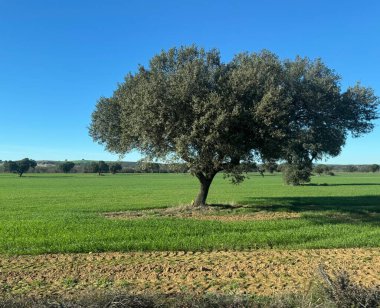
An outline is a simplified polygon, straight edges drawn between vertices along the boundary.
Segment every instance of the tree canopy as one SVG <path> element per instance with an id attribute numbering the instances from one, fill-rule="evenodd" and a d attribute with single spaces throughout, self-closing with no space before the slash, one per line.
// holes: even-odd
<path id="1" fill-rule="evenodd" d="M 116 174 L 117 172 L 122 170 L 122 165 L 119 163 L 112 163 L 114 164 L 110 164 L 109 169 L 109 170 L 112 174 Z"/>
<path id="2" fill-rule="evenodd" d="M 378 172 L 380 170 L 380 166 L 377 164 L 372 164 L 370 167 L 370 171 L 373 172 Z"/>
<path id="3" fill-rule="evenodd" d="M 292 174 L 300 174 L 307 179 L 312 169 L 312 162 L 327 156 L 335 156 L 339 154 L 348 135 L 358 137 L 373 130 L 372 120 L 376 119 L 378 100 L 372 89 L 357 84 L 343 92 L 340 86 L 340 77 L 319 59 L 313 60 L 297 57 L 293 60 L 281 60 L 274 54 L 265 50 L 259 53 L 238 53 L 229 63 L 224 63 L 216 49 L 206 51 L 195 46 L 169 49 L 151 58 L 148 67 L 140 66 L 137 72 L 128 74 L 110 98 L 100 97 L 92 116 L 89 135 L 112 152 L 122 155 L 136 149 L 151 159 L 176 159 L 187 164 L 190 172 L 198 178 L 201 184 L 201 190 L 195 201 L 194 205 L 204 205 L 211 182 L 218 172 L 223 171 L 236 184 L 244 179 L 243 173 L 256 161 L 286 161 L 292 168 Z"/>
<path id="4" fill-rule="evenodd" d="M 67 173 L 68 173 L 74 168 L 75 164 L 74 162 L 67 161 L 63 162 L 63 163 L 59 165 L 59 168 L 62 172 Z"/>
<path id="5" fill-rule="evenodd" d="M 90 168 L 91 172 L 96 173 L 98 173 L 100 176 L 102 173 L 106 173 L 109 172 L 109 166 L 106 162 L 102 161 L 97 161 L 99 162 L 92 162 L 90 166 Z"/>
<path id="6" fill-rule="evenodd" d="M 37 165 L 36 161 L 32 160 L 28 158 L 24 158 L 24 159 L 17 161 L 6 161 L 4 164 L 4 169 L 6 172 L 17 173 L 20 177 L 31 168 L 35 168 Z"/>

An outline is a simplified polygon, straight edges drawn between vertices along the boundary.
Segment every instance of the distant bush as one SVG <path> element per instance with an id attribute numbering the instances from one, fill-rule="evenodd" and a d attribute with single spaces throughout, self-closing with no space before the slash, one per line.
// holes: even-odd
<path id="1" fill-rule="evenodd" d="M 283 169 L 283 178 L 285 183 L 290 185 L 294 185 L 296 186 L 301 184 L 310 182 L 311 170 L 309 166 L 301 164 L 297 164 L 291 165 L 292 164 L 287 164 Z"/>
<path id="2" fill-rule="evenodd" d="M 112 163 L 111 165 L 110 163 L 109 170 L 112 174 L 116 174 L 118 172 L 122 170 L 122 165 L 119 163 Z"/>
<path id="3" fill-rule="evenodd" d="M 336 175 L 335 174 L 332 170 L 333 170 L 333 168 L 329 166 L 320 164 L 320 165 L 315 166 L 313 170 L 316 174 L 320 176 L 320 175 L 324 174 L 332 176 Z"/>
<path id="4" fill-rule="evenodd" d="M 58 169 L 63 172 L 66 173 L 68 173 L 74 168 L 75 164 L 74 162 L 67 161 L 63 162 L 63 163 L 59 165 Z"/>
<path id="5" fill-rule="evenodd" d="M 349 165 L 347 167 L 346 165 L 345 171 L 347 172 L 352 172 L 350 173 L 355 172 L 359 171 L 358 170 L 358 167 L 354 165 Z"/>
<path id="6" fill-rule="evenodd" d="M 318 165 L 312 170 L 318 175 L 322 175 L 325 171 L 325 166 L 323 165 Z"/>
<path id="7" fill-rule="evenodd" d="M 265 171 L 271 174 L 272 174 L 276 171 L 277 171 L 279 166 L 278 165 L 276 162 L 268 161 L 270 162 L 265 162 L 262 167 L 266 170 Z"/>
<path id="8" fill-rule="evenodd" d="M 87 173 L 97 173 L 100 175 L 103 173 L 108 173 L 109 171 L 109 165 L 103 161 L 98 161 L 100 162 L 92 162 L 84 167 L 84 172 Z"/>

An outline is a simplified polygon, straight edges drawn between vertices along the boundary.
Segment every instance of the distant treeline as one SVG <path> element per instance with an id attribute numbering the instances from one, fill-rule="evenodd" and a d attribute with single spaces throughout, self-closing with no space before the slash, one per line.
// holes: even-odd
<path id="1" fill-rule="evenodd" d="M 168 164 L 140 161 L 136 162 L 104 161 L 91 161 L 87 160 L 73 161 L 56 161 L 45 160 L 41 161 L 36 161 L 36 164 L 32 166 L 23 172 L 34 173 L 100 173 L 98 174 L 107 173 L 188 173 L 188 167 L 184 164 L 176 163 Z M 0 160 L 0 172 L 17 173 L 16 166 L 22 161 L 4 161 Z"/>
<path id="2" fill-rule="evenodd" d="M 176 163 L 165 163 L 149 162 L 142 160 L 136 162 L 110 161 L 91 161 L 87 160 L 71 161 L 52 161 L 46 160 L 40 161 L 28 160 L 31 162 L 28 166 L 28 168 L 24 167 L 22 172 L 35 173 L 99 173 L 97 174 L 109 173 L 188 173 L 189 169 L 186 164 Z M 379 172 L 380 168 L 379 164 L 361 165 L 331 165 L 315 164 L 313 170 L 314 175 L 320 175 L 324 174 L 333 176 L 337 172 Z M 286 166 L 286 164 L 278 164 L 274 162 L 259 164 L 252 164 L 249 168 L 249 172 L 258 172 L 259 174 L 281 172 Z M 25 159 L 18 161 L 4 161 L 0 160 L 0 173 L 8 172 L 20 174 L 20 165 L 25 167 L 25 162 L 29 159 Z"/>

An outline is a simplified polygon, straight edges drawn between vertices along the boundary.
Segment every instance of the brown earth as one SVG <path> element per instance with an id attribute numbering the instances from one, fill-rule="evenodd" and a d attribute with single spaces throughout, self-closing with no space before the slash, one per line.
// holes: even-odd
<path id="1" fill-rule="evenodd" d="M 0 256 L 0 297 L 20 294 L 41 296 L 63 294 L 68 295 L 96 289 L 113 289 L 122 288 L 132 293 L 161 293 L 190 292 L 201 293 L 206 292 L 231 294 L 252 293 L 262 295 L 269 295 L 299 291 L 307 291 L 312 281 L 318 279 L 317 271 L 319 264 L 323 264 L 329 273 L 345 269 L 354 281 L 366 286 L 380 286 L 380 248 L 366 249 L 272 250 L 204 252 L 154 252 L 67 254 L 59 254 L 32 256 L 18 256 L 14 257 Z"/>
<path id="2" fill-rule="evenodd" d="M 113 212 L 102 214 L 106 217 L 112 219 L 128 219 L 151 218 L 169 217 L 194 219 L 201 220 L 235 221 L 260 220 L 287 219 L 299 218 L 301 214 L 293 212 L 272 212 L 260 211 L 248 213 L 235 212 L 243 208 L 240 206 L 229 206 L 226 208 L 211 207 L 209 206 L 204 208 L 200 207 L 196 208 L 191 206 L 183 206 L 181 207 L 176 207 L 164 209 L 158 209 L 134 211 L 118 212 Z"/>

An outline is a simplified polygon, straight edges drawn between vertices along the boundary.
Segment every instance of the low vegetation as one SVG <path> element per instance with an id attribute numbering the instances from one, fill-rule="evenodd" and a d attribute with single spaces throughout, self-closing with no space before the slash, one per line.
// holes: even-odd
<path id="1" fill-rule="evenodd" d="M 249 174 L 249 179 L 238 186 L 232 186 L 220 175 L 215 178 L 207 207 L 194 208 L 187 203 L 194 193 L 194 178 L 188 173 L 176 174 L 84 174 L 27 174 L 20 178 L 10 174 L 0 174 L 0 269 L 0 307 L 181 307 L 377 307 L 379 300 L 380 197 L 379 193 L 380 177 L 379 173 L 337 173 L 334 177 L 324 174 L 312 177 L 311 183 L 295 186 L 284 186 L 280 173 L 274 173 L 263 177 L 256 173 Z M 314 281 L 319 263 L 325 265 L 318 274 L 322 283 L 309 288 L 309 282 Z"/>
<path id="2" fill-rule="evenodd" d="M 0 308 L 12 307 L 17 308 L 53 308 L 58 307 L 65 308 L 104 307 L 123 308 L 127 307 L 134 308 L 149 308 L 153 307 L 168 308 L 205 308 L 216 307 L 235 308 L 254 307 L 258 308 L 262 307 L 285 308 L 313 307 L 336 308 L 377 308 L 380 304 L 380 289 L 377 287 L 368 288 L 351 282 L 350 279 L 345 272 L 338 272 L 335 277 L 331 277 L 322 270 L 322 274 L 323 280 L 313 284 L 307 292 L 301 292 L 286 294 L 268 296 L 215 294 L 211 293 L 202 294 L 186 293 L 185 292 L 170 294 L 131 294 L 126 291 L 94 291 L 69 297 L 46 296 L 42 297 L 17 297 L 0 299 Z"/>
<path id="3" fill-rule="evenodd" d="M 380 176 L 376 173 L 362 174 L 339 174 L 335 176 L 315 176 L 310 184 L 299 186 L 284 186 L 280 175 L 251 175 L 250 179 L 238 186 L 232 186 L 221 176 L 216 177 L 215 184 L 211 189 L 209 203 L 221 208 L 225 205 L 240 205 L 241 207 L 226 208 L 217 215 L 252 215 L 258 213 L 295 213 L 299 218 L 292 219 L 282 218 L 267 220 L 234 220 L 226 221 L 194 219 L 190 217 L 150 217 L 128 220 L 112 219 L 105 217 L 106 213 L 165 208 L 188 204 L 195 192 L 195 179 L 188 174 L 121 174 L 100 176 L 89 174 L 27 174 L 21 179 L 9 174 L 0 174 L 0 253 L 11 254 L 31 254 L 69 252 L 182 250 L 186 251 L 263 248 L 279 248 L 283 249 L 306 248 L 373 247 L 380 246 L 379 208 L 380 200 L 379 192 Z"/>

